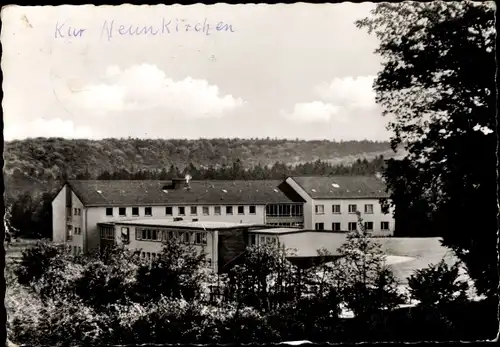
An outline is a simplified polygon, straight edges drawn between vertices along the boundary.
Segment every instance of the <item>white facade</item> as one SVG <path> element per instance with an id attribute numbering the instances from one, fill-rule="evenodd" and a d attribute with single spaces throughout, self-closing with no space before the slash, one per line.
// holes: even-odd
<path id="1" fill-rule="evenodd" d="M 148 218 L 162 218 L 166 219 L 179 217 L 187 221 L 191 220 L 255 224 L 266 224 L 265 205 L 215 205 L 195 205 L 191 204 L 181 205 L 146 206 L 133 206 L 85 207 L 67 183 L 52 202 L 53 226 L 53 240 L 57 242 L 64 242 L 80 251 L 86 252 L 100 247 L 100 235 L 97 223 L 127 221 Z M 125 215 L 120 215 L 120 210 L 125 208 Z M 196 207 L 196 213 L 191 210 L 192 207 Z M 151 214 L 145 212 L 149 207 Z M 113 210 L 110 216 L 109 209 Z M 171 208 L 173 214 L 169 214 Z M 184 207 L 184 214 L 181 213 Z"/>
<path id="2" fill-rule="evenodd" d="M 183 230 L 170 227 L 159 227 L 143 225 L 134 225 L 129 223 L 119 224 L 119 223 L 109 227 L 113 230 L 112 238 L 101 235 L 99 237 L 106 241 L 111 241 L 115 244 L 124 244 L 123 234 L 128 236 L 125 239 L 126 248 L 140 252 L 142 258 L 152 259 L 162 253 L 163 243 L 168 237 L 174 237 L 182 243 L 186 243 L 191 245 L 198 251 L 204 253 L 207 261 L 207 266 L 211 268 L 213 271 L 217 271 L 218 247 L 218 230 L 183 229 Z M 147 237 L 140 236 L 144 233 L 148 233 Z M 150 237 L 154 230 L 154 237 Z M 100 231 L 106 228 L 100 227 Z M 184 241 L 187 235 L 187 242 Z"/>
<path id="3" fill-rule="evenodd" d="M 387 215 L 382 212 L 381 206 L 378 198 L 366 199 L 314 199 L 299 185 L 291 177 L 285 181 L 305 200 L 304 207 L 304 229 L 320 230 L 348 231 L 355 225 L 359 230 L 357 210 L 360 212 L 362 220 L 368 227 L 372 226 L 371 232 L 376 236 L 393 236 L 395 224 L 391 209 Z M 356 210 L 352 207 L 349 205 L 356 205 Z"/>

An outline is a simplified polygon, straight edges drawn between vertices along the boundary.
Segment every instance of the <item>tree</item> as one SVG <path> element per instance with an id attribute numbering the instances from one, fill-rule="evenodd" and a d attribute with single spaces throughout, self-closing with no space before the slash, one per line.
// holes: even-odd
<path id="1" fill-rule="evenodd" d="M 415 215 L 427 218 L 430 228 L 443 237 L 443 244 L 452 249 L 465 264 L 479 292 L 491 296 L 495 295 L 498 287 L 497 260 L 497 201 L 495 112 L 496 108 L 495 53 L 495 11 L 491 3 L 453 2 L 406 2 L 398 4 L 380 3 L 369 17 L 356 22 L 358 26 L 379 37 L 380 45 L 376 51 L 382 58 L 382 68 L 375 81 L 376 100 L 383 107 L 383 115 L 392 117 L 387 127 L 392 131 L 391 145 L 394 150 L 403 145 L 407 153 L 403 161 L 390 160 L 385 175 L 392 203 L 396 206 L 403 204 L 420 210 Z"/>
<path id="2" fill-rule="evenodd" d="M 359 229 L 352 231 L 347 234 L 347 240 L 338 250 L 340 258 L 337 262 L 336 273 L 335 277 L 347 307 L 353 311 L 356 316 L 365 318 L 376 313 L 382 309 L 392 309 L 404 302 L 402 296 L 398 293 L 397 288 L 398 283 L 389 267 L 385 265 L 385 255 L 379 243 L 373 241 L 363 224 L 363 221 L 358 211 L 358 223 Z"/>
<path id="3" fill-rule="evenodd" d="M 136 278 L 136 287 L 137 299 L 141 302 L 146 302 L 152 300 L 156 300 L 163 296 L 170 298 L 183 298 L 189 301 L 200 298 L 202 288 L 202 284 L 205 279 L 205 274 L 203 270 L 206 263 L 206 256 L 204 252 L 199 252 L 193 245 L 183 245 L 178 240 L 170 239 L 164 243 L 162 251 L 159 256 L 149 262 L 147 260 L 138 268 Z"/>
<path id="4" fill-rule="evenodd" d="M 465 302 L 467 298 L 468 283 L 459 279 L 459 264 L 455 264 L 450 267 L 443 260 L 437 264 L 431 264 L 428 268 L 417 270 L 408 278 L 410 293 L 412 298 L 419 301 L 419 305 L 429 307 L 442 308 L 447 305 L 459 301 Z"/>

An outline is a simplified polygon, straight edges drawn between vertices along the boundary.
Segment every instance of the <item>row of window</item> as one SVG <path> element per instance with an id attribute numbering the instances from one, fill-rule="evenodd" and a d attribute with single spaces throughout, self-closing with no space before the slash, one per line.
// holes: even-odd
<path id="1" fill-rule="evenodd" d="M 155 260 L 161 256 L 161 253 L 149 252 L 140 252 L 139 256 L 144 259 L 153 260 Z M 210 260 L 209 258 L 205 260 L 205 266 L 210 267 L 211 267 L 212 264 L 211 259 Z"/>
<path id="2" fill-rule="evenodd" d="M 380 224 L 380 229 L 383 231 L 388 231 L 389 229 L 389 222 L 383 220 Z M 374 227 L 374 226 L 373 222 L 364 222 L 364 229 L 367 231 L 373 231 Z M 341 223 L 337 222 L 333 222 L 335 223 L 332 223 L 332 231 L 342 231 Z M 356 222 L 349 222 L 348 225 L 348 231 L 353 231 L 357 230 L 357 227 L 358 223 Z M 324 223 L 315 223 L 315 229 L 318 230 L 325 230 Z"/>
<path id="3" fill-rule="evenodd" d="M 207 233 L 199 231 L 198 232 L 186 231 L 160 230 L 156 229 L 144 228 L 136 228 L 136 240 L 145 241 L 151 241 L 164 242 L 170 239 L 176 239 L 183 243 L 199 245 L 207 245 Z"/>
<path id="4" fill-rule="evenodd" d="M 81 214 L 81 210 L 82 212 L 81 208 L 73 208 L 73 215 L 76 216 L 80 216 Z M 69 211 L 71 211 L 70 209 Z M 71 216 L 71 213 L 70 214 Z"/>
<path id="5" fill-rule="evenodd" d="M 177 209 L 177 215 L 183 216 L 186 215 L 186 206 L 178 206 Z M 198 216 L 198 206 L 190 206 L 189 211 L 191 216 Z M 210 206 L 201 206 L 201 213 L 206 216 L 210 215 Z M 221 215 L 222 210 L 221 206 L 213 206 L 213 215 Z M 119 207 L 118 212 L 119 216 L 127 216 L 127 207 Z M 168 205 L 165 209 L 165 215 L 172 216 L 174 207 Z M 233 206 L 225 206 L 225 211 L 226 215 L 233 215 L 234 211 Z M 245 215 L 245 206 L 236 206 L 237 214 L 240 215 Z M 152 207 L 144 207 L 144 216 L 152 216 Z M 139 216 L 140 214 L 139 207 L 132 207 L 132 216 Z M 106 216 L 113 216 L 114 211 L 113 207 L 107 207 L 106 210 Z M 248 214 L 256 214 L 256 206 L 248 206 Z"/>
<path id="6" fill-rule="evenodd" d="M 276 237 L 272 236 L 260 236 L 260 243 L 261 245 L 266 244 L 272 244 L 274 245 L 278 243 L 278 241 Z M 249 244 L 252 245 L 256 245 L 257 243 L 257 235 L 253 234 L 250 234 L 249 237 Z"/>
<path id="7" fill-rule="evenodd" d="M 178 231 L 168 230 L 163 230 L 148 228 L 136 228 L 135 238 L 139 241 L 147 241 L 164 242 L 170 239 L 176 239 L 183 243 L 199 245 L 207 245 L 207 233 L 205 232 Z M 111 227 L 101 227 L 100 231 L 101 239 L 111 240 L 115 240 L 115 229 Z M 130 242 L 130 232 L 128 227 L 121 227 L 121 238 L 122 242 Z"/>
<path id="8" fill-rule="evenodd" d="M 291 217 L 296 216 L 300 217 L 303 216 L 303 206 L 300 204 L 271 204 L 266 206 L 266 216 L 271 217 L 284 217 L 282 216 Z"/>
<path id="9" fill-rule="evenodd" d="M 316 215 L 320 215 L 325 214 L 325 206 L 323 205 L 315 205 L 315 211 Z M 364 207 L 364 213 L 367 214 L 372 214 L 374 213 L 373 204 L 365 204 Z M 332 213 L 334 214 L 338 214 L 342 213 L 341 210 L 341 205 L 337 204 L 333 204 L 335 205 L 332 205 Z M 348 207 L 348 212 L 351 213 L 356 213 L 358 212 L 357 205 L 355 204 L 349 204 Z"/>
<path id="10" fill-rule="evenodd" d="M 67 240 L 70 241 L 73 239 L 73 226 L 71 225 L 67 225 L 67 229 L 66 234 Z M 81 227 L 74 227 L 74 235 L 80 235 L 82 234 L 82 230 Z"/>
<path id="11" fill-rule="evenodd" d="M 301 228 L 303 228 L 304 224 L 303 223 L 291 222 L 272 222 L 268 223 L 265 223 L 270 226 L 281 227 Z"/>

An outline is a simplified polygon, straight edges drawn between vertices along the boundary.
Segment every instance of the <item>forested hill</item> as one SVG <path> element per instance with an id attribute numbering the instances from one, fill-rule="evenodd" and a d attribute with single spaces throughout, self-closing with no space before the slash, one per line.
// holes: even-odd
<path id="1" fill-rule="evenodd" d="M 172 165 L 182 169 L 192 164 L 198 167 L 208 167 L 216 164 L 229 166 L 238 159 L 246 169 L 260 164 L 264 166 L 276 163 L 293 164 L 322 160 L 335 164 L 350 164 L 358 158 L 372 160 L 375 156 L 384 155 L 387 159 L 392 154 L 388 142 L 358 141 L 337 142 L 327 141 L 278 140 L 270 139 L 216 139 L 182 140 L 122 139 L 87 140 L 69 140 L 58 138 L 35 138 L 37 139 L 18 140 L 5 143 L 4 157 L 5 161 L 4 173 L 11 174 L 17 169 L 31 177 L 45 180 L 58 177 L 62 171 L 71 176 L 88 171 L 91 176 L 96 176 L 104 171 L 113 172 L 121 170 L 135 171 L 168 168 Z"/>

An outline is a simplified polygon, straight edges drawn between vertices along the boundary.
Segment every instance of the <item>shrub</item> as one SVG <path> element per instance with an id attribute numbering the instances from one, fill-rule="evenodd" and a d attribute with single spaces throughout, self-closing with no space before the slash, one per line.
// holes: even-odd
<path id="1" fill-rule="evenodd" d="M 464 303 L 467 299 L 467 291 L 469 288 L 468 283 L 459 279 L 460 264 L 456 263 L 450 267 L 443 259 L 437 264 L 431 264 L 428 268 L 417 270 L 408 278 L 409 290 L 412 299 L 417 300 L 421 306 L 430 307 L 440 307 L 445 306 L 451 303 Z"/>
<path id="2" fill-rule="evenodd" d="M 143 262 L 139 267 L 137 271 L 135 286 L 134 290 L 137 294 L 136 299 L 142 302 L 147 302 L 165 296 L 172 298 L 184 298 L 191 301 L 199 298 L 203 292 L 202 284 L 205 279 L 205 253 L 199 252 L 192 246 L 185 246 L 174 240 L 170 240 L 164 245 L 160 256 L 150 262 Z"/>
<path id="3" fill-rule="evenodd" d="M 64 257 L 65 253 L 64 249 L 61 245 L 54 244 L 48 241 L 41 241 L 34 246 L 23 250 L 21 260 L 19 265 L 16 269 L 16 275 L 20 284 L 27 285 L 34 281 L 36 281 L 42 277 L 44 273 L 48 270 L 52 263 Z"/>

